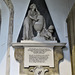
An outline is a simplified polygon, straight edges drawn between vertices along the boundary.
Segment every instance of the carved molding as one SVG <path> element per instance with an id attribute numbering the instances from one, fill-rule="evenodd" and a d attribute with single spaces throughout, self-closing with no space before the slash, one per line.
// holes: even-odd
<path id="1" fill-rule="evenodd" d="M 50 71 L 44 74 L 46 75 L 59 75 L 59 63 L 63 58 L 63 51 L 61 46 L 57 46 L 55 47 L 54 48 L 54 67 L 53 68 L 51 67 L 43 67 L 44 69 L 48 69 Z M 19 47 L 14 46 L 15 50 L 15 58 L 20 64 L 20 75 L 25 74 L 29 75 L 27 74 L 34 75 L 34 73 L 29 71 L 32 69 L 34 69 L 34 67 L 24 68 L 24 51 L 23 47 L 17 46 Z"/>

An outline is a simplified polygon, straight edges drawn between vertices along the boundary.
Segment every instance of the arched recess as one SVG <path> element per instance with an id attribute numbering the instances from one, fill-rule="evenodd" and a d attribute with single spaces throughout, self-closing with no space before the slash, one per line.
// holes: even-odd
<path id="1" fill-rule="evenodd" d="M 7 50 L 7 54 L 6 61 L 6 75 L 10 75 L 10 47 L 12 43 L 13 31 L 13 27 L 14 15 L 14 8 L 12 3 L 11 0 L 3 0 L 9 9 L 10 13 L 9 22 L 8 35 Z"/>

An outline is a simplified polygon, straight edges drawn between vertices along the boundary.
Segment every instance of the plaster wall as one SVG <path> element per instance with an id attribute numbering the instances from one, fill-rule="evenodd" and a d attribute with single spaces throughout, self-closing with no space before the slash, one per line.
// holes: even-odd
<path id="1" fill-rule="evenodd" d="M 14 30 L 13 37 L 13 42 L 16 42 L 20 31 L 21 27 L 22 24 L 27 10 L 30 0 L 17 0 L 19 1 L 15 0 L 12 0 L 12 1 L 14 8 L 14 28 L 13 32 Z"/>
<path id="2" fill-rule="evenodd" d="M 66 48 L 64 50 L 64 57 L 63 62 L 62 60 L 59 66 L 59 69 L 60 75 L 72 75 L 71 71 L 71 67 L 70 54 L 68 40 L 67 32 L 67 28 L 66 19 L 70 10 L 72 6 L 74 1 L 72 0 L 73 1 L 69 0 L 67 0 L 61 1 L 63 0 L 59 1 L 61 0 L 56 0 L 56 2 L 52 0 L 48 1 L 50 0 L 47 0 L 46 2 L 49 8 L 49 10 L 51 14 L 53 21 L 54 24 L 59 37 L 61 42 L 66 42 Z"/>
<path id="3" fill-rule="evenodd" d="M 1 26 L 0 39 L 0 75 L 5 75 L 6 71 L 6 58 L 7 44 L 8 32 L 9 18 L 9 11 L 6 5 L 3 1 L 4 0 L 0 0 L 0 4 L 1 12 L 1 20 L 2 18 Z"/>
<path id="4" fill-rule="evenodd" d="M 10 59 L 11 59 L 10 64 L 10 69 L 11 67 L 10 71 L 10 75 L 19 75 L 19 71 L 20 67 L 19 69 L 20 64 L 15 60 L 14 55 L 14 50 L 11 46 L 10 49 L 11 49 L 10 52 L 10 56 L 11 54 Z M 14 64 L 14 65 L 13 66 L 13 64 Z"/>
<path id="5" fill-rule="evenodd" d="M 71 8 L 74 2 L 74 0 L 54 0 L 56 1 L 52 0 L 46 0 L 46 3 L 52 18 L 53 22 L 55 26 L 56 30 L 61 42 L 66 42 L 67 44 L 65 49 L 64 50 L 64 58 L 62 62 L 60 64 L 60 68 L 59 66 L 60 70 L 60 75 L 71 75 L 71 68 L 70 57 L 69 48 L 67 34 L 66 19 Z M 7 43 L 8 33 L 9 17 L 9 11 L 6 5 L 3 1 L 4 0 L 0 0 L 1 7 L 2 17 L 1 31 L 0 40 L 0 75 L 5 75 L 6 63 L 6 59 Z M 17 40 L 18 35 L 23 21 L 25 14 L 27 10 L 28 6 L 30 0 L 11 0 L 13 4 L 14 8 L 14 29 L 13 38 L 13 42 L 16 42 Z M 15 68 L 11 63 L 11 69 L 13 71 L 9 71 L 11 72 L 10 75 L 14 75 L 11 73 L 15 71 L 14 70 L 13 68 Z M 16 61 L 15 64 L 17 64 L 16 69 L 17 67 L 18 69 L 18 65 L 19 65 Z M 12 61 L 13 64 L 14 63 L 14 59 L 10 60 Z M 13 57 L 13 53 L 11 53 L 11 57 Z M 18 72 L 19 71 L 16 71 L 16 75 Z"/>

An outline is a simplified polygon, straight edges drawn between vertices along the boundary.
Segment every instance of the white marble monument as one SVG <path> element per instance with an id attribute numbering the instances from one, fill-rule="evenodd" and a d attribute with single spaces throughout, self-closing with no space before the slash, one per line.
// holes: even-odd
<path id="1" fill-rule="evenodd" d="M 59 74 L 58 70 L 59 60 L 63 58 L 62 48 L 65 46 L 65 43 L 57 43 L 57 41 L 55 37 L 53 37 L 53 32 L 54 28 L 53 25 L 51 25 L 47 28 L 49 29 L 46 29 L 46 25 L 44 17 L 41 15 L 37 8 L 35 4 L 31 4 L 30 7 L 30 11 L 29 9 L 28 14 L 24 21 L 23 36 L 23 41 L 22 39 L 20 43 L 12 44 L 12 45 L 15 49 L 15 56 L 16 60 L 18 60 L 19 61 L 21 66 L 20 67 L 20 75 L 25 74 L 29 74 L 30 72 L 34 72 L 34 75 L 44 75 L 44 73 L 50 71 L 50 70 L 53 72 L 49 72 L 49 75 L 54 74 L 56 72 L 57 75 Z M 37 34 L 34 38 L 33 29 L 33 28 L 36 30 Z M 25 71 L 29 69 L 29 68 L 31 68 L 30 70 L 31 71 Z M 34 68 L 32 69 L 31 67 L 32 67 Z M 47 69 L 45 68 L 46 66 L 47 68 Z"/>

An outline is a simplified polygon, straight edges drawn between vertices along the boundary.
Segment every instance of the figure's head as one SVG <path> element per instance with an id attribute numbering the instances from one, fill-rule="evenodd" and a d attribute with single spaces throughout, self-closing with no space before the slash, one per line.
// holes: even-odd
<path id="1" fill-rule="evenodd" d="M 48 29 L 49 32 L 53 32 L 54 28 L 53 24 L 52 26 L 51 24 Z"/>
<path id="2" fill-rule="evenodd" d="M 30 9 L 36 9 L 36 5 L 34 3 L 30 5 Z"/>

